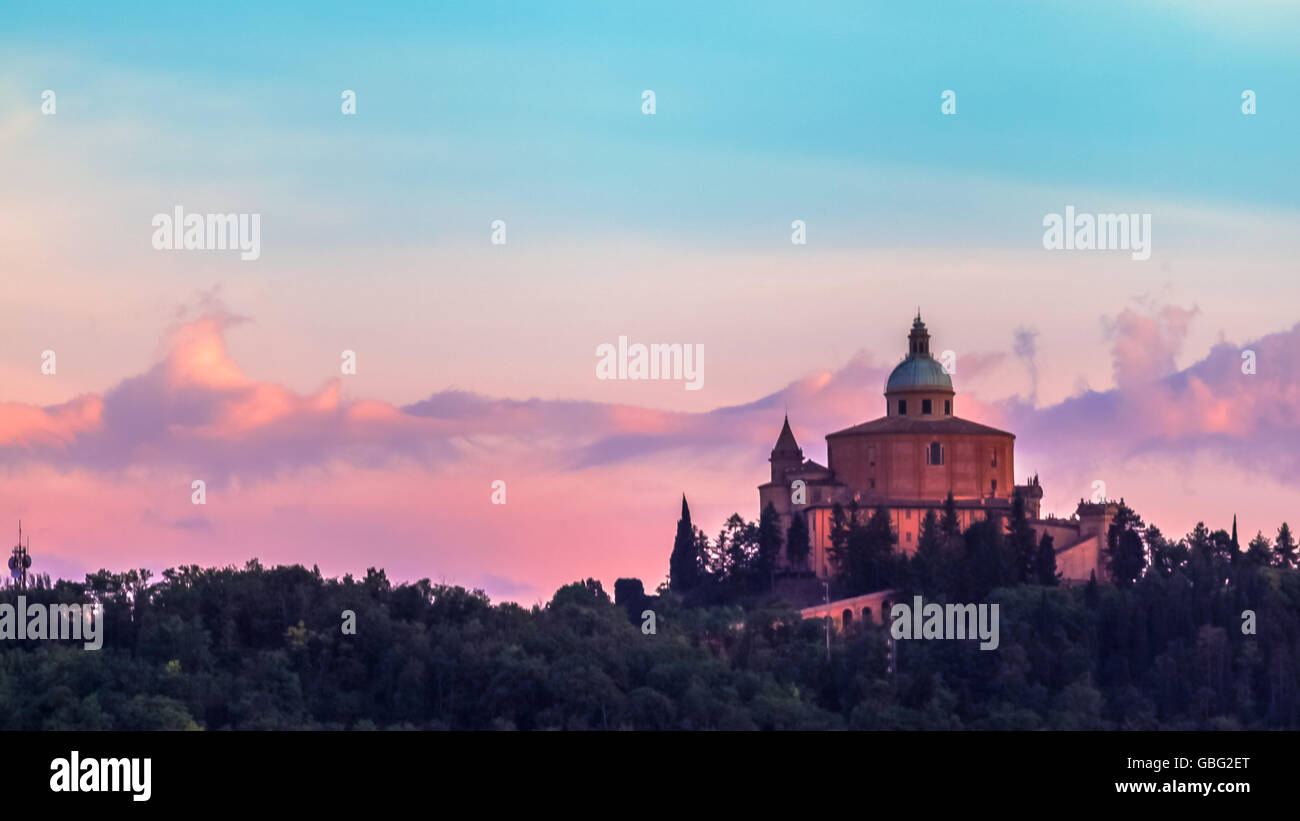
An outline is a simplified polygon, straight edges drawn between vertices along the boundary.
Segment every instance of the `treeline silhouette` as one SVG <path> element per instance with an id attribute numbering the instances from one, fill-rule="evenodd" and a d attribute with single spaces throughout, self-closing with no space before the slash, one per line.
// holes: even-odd
<path id="1" fill-rule="evenodd" d="M 701 553 L 692 575 L 698 589 L 712 585 L 707 601 L 665 585 L 648 597 L 637 579 L 618 580 L 614 602 L 594 579 L 564 586 L 545 606 L 492 605 L 483 593 L 421 581 L 393 586 L 380 569 L 336 580 L 300 566 L 168 569 L 155 581 L 147 571 L 97 572 L 82 582 L 37 580 L 24 594 L 29 602 L 101 602 L 105 608 L 103 650 L 86 651 L 80 642 L 0 640 L 0 727 L 7 729 L 1087 729 L 1300 728 L 1300 573 L 1287 556 L 1289 529 L 1281 534 L 1281 553 L 1260 536 L 1243 551 L 1232 534 L 1199 527 L 1172 543 L 1126 507 L 1108 537 L 1108 557 L 1119 583 L 1063 586 L 1037 563 L 1015 521 L 1005 528 L 982 523 L 957 534 L 937 516 L 910 559 L 857 534 L 845 513 L 841 570 L 935 601 L 999 603 L 999 649 L 981 652 L 976 641 L 899 641 L 890 672 L 887 626 L 857 623 L 832 636 L 829 661 L 823 622 L 798 619 L 792 605 L 772 593 L 771 547 L 736 550 L 712 568 Z M 771 538 L 766 526 L 728 523 L 732 536 L 753 543 Z M 345 610 L 355 614 L 355 635 L 344 634 Z M 731 572 L 733 580 L 709 578 L 717 566 Z M 19 592 L 8 587 L 0 601 L 14 603 Z M 847 553 L 855 543 L 868 551 L 851 560 Z M 688 564 L 675 550 L 674 572 Z"/>

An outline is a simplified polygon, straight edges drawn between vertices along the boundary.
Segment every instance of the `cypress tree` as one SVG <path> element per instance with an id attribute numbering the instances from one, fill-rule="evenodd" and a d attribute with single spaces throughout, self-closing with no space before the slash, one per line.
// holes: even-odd
<path id="1" fill-rule="evenodd" d="M 921 524 L 917 549 L 911 558 L 912 581 L 922 593 L 931 594 L 942 591 L 944 551 L 944 539 L 941 533 L 938 515 L 932 510 L 928 510 Z"/>
<path id="2" fill-rule="evenodd" d="M 1038 545 L 1034 563 L 1034 571 L 1035 579 L 1039 585 L 1054 586 L 1058 584 L 1061 577 L 1056 568 L 1054 540 L 1049 532 L 1044 531 Z"/>
<path id="3" fill-rule="evenodd" d="M 781 536 L 779 524 L 779 515 L 770 501 L 760 514 L 757 536 L 758 541 L 756 579 L 760 581 L 765 579 L 768 583 L 768 590 L 774 588 L 774 577 L 777 558 L 781 545 Z"/>
<path id="4" fill-rule="evenodd" d="M 792 520 L 786 536 L 786 552 L 787 562 L 795 572 L 804 570 L 811 550 L 809 529 L 804 514 L 796 511 L 792 516 Z"/>
<path id="5" fill-rule="evenodd" d="M 686 498 L 683 493 L 681 516 L 677 525 L 677 531 L 673 549 L 670 559 L 670 585 L 673 590 L 683 593 L 690 591 L 698 585 L 699 577 L 699 559 L 694 531 Z"/>
<path id="6" fill-rule="evenodd" d="M 1035 579 L 1034 566 L 1038 549 L 1033 530 L 1026 517 L 1024 499 L 1018 490 L 1013 497 L 1009 538 L 1014 560 L 1014 581 L 1019 584 L 1027 583 Z"/>
<path id="7" fill-rule="evenodd" d="M 950 490 L 945 500 L 939 529 L 950 547 L 961 534 L 960 523 L 957 514 L 955 502 L 953 495 Z"/>
<path id="8" fill-rule="evenodd" d="M 1284 568 L 1295 568 L 1297 564 L 1296 542 L 1287 523 L 1283 522 L 1280 527 L 1273 548 L 1275 565 Z"/>

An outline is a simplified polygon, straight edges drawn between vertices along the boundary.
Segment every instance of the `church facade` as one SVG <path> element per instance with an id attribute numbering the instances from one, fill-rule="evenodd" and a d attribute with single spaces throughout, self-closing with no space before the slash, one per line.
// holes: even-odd
<path id="1" fill-rule="evenodd" d="M 1014 481 L 1014 434 L 959 417 L 951 376 L 930 351 L 930 334 L 918 314 L 909 332 L 907 357 L 892 370 L 885 387 L 885 416 L 826 435 L 827 465 L 805 459 L 786 418 L 771 455 L 771 480 L 758 487 L 761 512 L 770 502 L 781 518 L 781 533 L 786 533 L 795 514 L 806 517 L 812 547 L 806 563 L 794 567 L 783 550 L 778 564 L 784 572 L 830 578 L 836 571 L 829 555 L 832 509 L 838 503 L 847 509 L 855 500 L 865 516 L 882 506 L 889 514 L 900 550 L 909 555 L 917 548 L 921 522 L 930 509 L 941 515 L 946 496 L 952 493 L 962 529 L 990 516 L 1009 517 L 1014 493 L 1020 493 L 1038 538 L 1050 531 L 1057 549 L 1057 568 L 1068 581 L 1086 581 L 1094 571 L 1099 580 L 1106 579 L 1102 553 L 1106 531 L 1117 507 L 1111 502 L 1081 503 L 1071 519 L 1040 519 L 1043 491 L 1036 476 L 1018 487 Z"/>

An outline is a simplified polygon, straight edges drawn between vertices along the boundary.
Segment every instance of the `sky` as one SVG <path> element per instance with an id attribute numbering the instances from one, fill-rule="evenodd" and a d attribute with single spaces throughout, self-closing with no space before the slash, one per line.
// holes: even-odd
<path id="1" fill-rule="evenodd" d="M 1017 433 L 1016 479 L 1039 473 L 1047 510 L 1067 515 L 1098 479 L 1170 534 L 1238 518 L 1246 535 L 1299 519 L 1300 213 L 1300 7 L 1282 2 L 1135 2 L 1077 3 L 564 3 L 259 6 L 237 3 L 192 10 L 144 2 L 124 11 L 77 3 L 0 10 L 0 525 L 23 518 L 38 569 L 76 579 L 87 571 L 195 563 L 300 562 L 334 575 L 382 565 L 392 578 L 445 580 L 530 604 L 577 577 L 663 579 L 682 493 L 710 534 L 734 510 L 752 518 L 784 411 L 808 457 L 824 459 L 824 434 L 883 414 L 882 388 L 919 307 L 940 350 L 957 353 L 958 413 Z M 155 250 L 151 218 L 179 206 L 187 212 L 260 214 L 262 254 Z M 1151 214 L 1151 255 L 1043 248 L 1043 217 L 1065 211 Z M 595 350 L 619 339 L 704 346 L 704 384 L 597 379 Z M 207 483 L 206 505 L 190 503 L 194 479 Z M 356 373 L 340 373 L 341 351 L 355 351 Z M 507 504 L 490 503 L 496 479 L 507 482 Z M 356 114 L 341 113 L 342 91 L 356 92 Z M 1256 373 L 1241 373 L 1242 351 L 1256 352 Z M 505 221 L 506 244 L 491 242 L 493 220 Z M 805 223 L 807 244 L 791 243 L 793 221 Z M 955 91 L 956 114 L 941 113 L 944 91 Z M 1254 91 L 1255 114 L 1243 114 L 1243 90 Z"/>

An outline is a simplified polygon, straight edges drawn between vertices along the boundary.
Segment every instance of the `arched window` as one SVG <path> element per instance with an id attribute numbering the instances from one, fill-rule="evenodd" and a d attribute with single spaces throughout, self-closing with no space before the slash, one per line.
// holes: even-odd
<path id="1" fill-rule="evenodd" d="M 927 448 L 926 455 L 926 462 L 930 465 L 944 465 L 944 450 L 941 444 L 936 441 L 931 443 Z"/>
<path id="2" fill-rule="evenodd" d="M 842 617 L 842 624 L 843 628 L 847 628 L 853 623 L 853 614 L 851 609 L 847 608 L 843 610 Z"/>
<path id="3" fill-rule="evenodd" d="M 872 611 L 870 607 L 864 607 L 862 610 L 862 618 L 863 622 L 868 624 L 872 622 Z"/>

